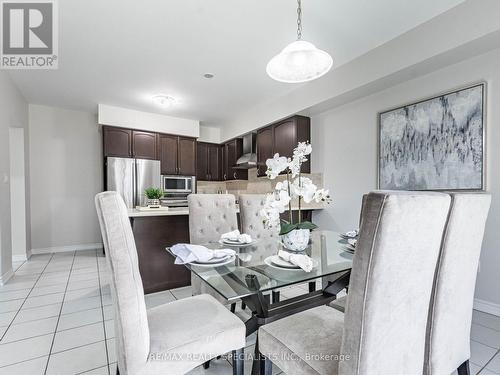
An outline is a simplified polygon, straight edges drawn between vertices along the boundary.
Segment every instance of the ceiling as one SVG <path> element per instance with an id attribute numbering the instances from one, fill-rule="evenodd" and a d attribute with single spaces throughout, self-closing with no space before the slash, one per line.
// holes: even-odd
<path id="1" fill-rule="evenodd" d="M 199 120 L 208 125 L 216 126 L 259 104 L 284 95 L 300 86 L 276 82 L 266 76 L 265 67 L 269 59 L 295 38 L 296 18 L 296 2 L 292 0 L 151 0 L 147 1 L 119 0 L 59 0 L 59 69 L 52 71 L 10 71 L 11 76 L 29 102 L 87 111 L 96 112 L 98 103 L 113 105 Z M 461 3 L 462 0 L 303 0 L 303 38 L 330 53 L 334 60 L 334 69 Z M 150 98 L 158 92 L 173 96 L 179 101 L 170 109 L 158 108 Z M 213 79 L 204 79 L 203 74 L 208 72 L 216 75 Z"/>

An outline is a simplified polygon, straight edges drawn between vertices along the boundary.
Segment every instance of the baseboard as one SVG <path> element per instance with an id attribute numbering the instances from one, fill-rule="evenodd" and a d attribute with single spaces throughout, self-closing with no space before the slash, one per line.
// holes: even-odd
<path id="1" fill-rule="evenodd" d="M 103 249 L 103 243 L 92 243 L 88 244 L 83 244 L 63 246 L 43 248 L 38 248 L 30 250 L 32 254 L 40 254 L 55 253 L 66 252 L 79 251 L 97 249 Z"/>
<path id="2" fill-rule="evenodd" d="M 474 309 L 479 311 L 498 316 L 500 317 L 500 305 L 490 302 L 482 300 L 476 298 L 474 301 Z"/>
<path id="3" fill-rule="evenodd" d="M 8 281 L 14 274 L 13 270 L 11 267 L 6 273 L 0 276 L 0 286 L 1 286 L 5 285 Z"/>
<path id="4" fill-rule="evenodd" d="M 14 255 L 13 253 L 12 257 L 12 261 L 14 262 L 18 262 L 25 261 L 29 258 L 28 257 L 26 254 L 18 254 Z"/>

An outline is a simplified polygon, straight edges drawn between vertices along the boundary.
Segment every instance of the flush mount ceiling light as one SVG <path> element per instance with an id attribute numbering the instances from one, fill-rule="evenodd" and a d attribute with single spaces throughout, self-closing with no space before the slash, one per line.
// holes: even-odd
<path id="1" fill-rule="evenodd" d="M 297 40 L 291 43 L 287 46 L 277 55 L 272 58 L 267 65 L 266 70 L 267 74 L 272 78 L 277 81 L 288 83 L 298 83 L 310 81 L 318 78 L 324 75 L 331 69 L 333 62 L 332 57 L 326 52 L 315 47 L 312 43 L 302 40 L 302 21 L 301 0 L 297 0 L 298 5 L 297 12 Z"/>
<path id="2" fill-rule="evenodd" d="M 167 95 L 161 94 L 159 94 L 152 97 L 154 103 L 162 107 L 167 108 L 168 108 L 174 105 L 176 101 L 175 98 L 172 97 Z"/>
<path id="3" fill-rule="evenodd" d="M 204 78 L 210 79 L 214 78 L 214 74 L 212 73 L 206 73 L 202 76 L 204 76 Z"/>

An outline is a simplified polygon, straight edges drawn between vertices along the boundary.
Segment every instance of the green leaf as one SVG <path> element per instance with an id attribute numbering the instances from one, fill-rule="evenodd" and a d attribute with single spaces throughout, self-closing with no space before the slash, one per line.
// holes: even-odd
<path id="1" fill-rule="evenodd" d="M 306 229 L 313 230 L 319 227 L 311 222 L 307 221 L 304 221 L 298 224 L 297 225 L 297 229 Z"/>
<path id="2" fill-rule="evenodd" d="M 282 235 L 284 235 L 290 232 L 295 229 L 297 229 L 297 224 L 289 223 L 282 221 L 281 224 L 281 229 L 279 234 Z"/>

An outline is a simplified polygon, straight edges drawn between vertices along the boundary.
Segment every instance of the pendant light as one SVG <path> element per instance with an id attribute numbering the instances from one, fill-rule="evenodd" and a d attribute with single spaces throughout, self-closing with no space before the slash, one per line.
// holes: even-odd
<path id="1" fill-rule="evenodd" d="M 298 5 L 297 12 L 297 40 L 288 45 L 277 55 L 272 58 L 267 65 L 266 70 L 267 74 L 272 78 L 277 81 L 288 83 L 298 83 L 310 81 L 318 78 L 324 75 L 331 69 L 333 62 L 332 57 L 326 52 L 315 47 L 312 43 L 302 40 L 302 20 L 301 0 L 297 0 Z"/>

